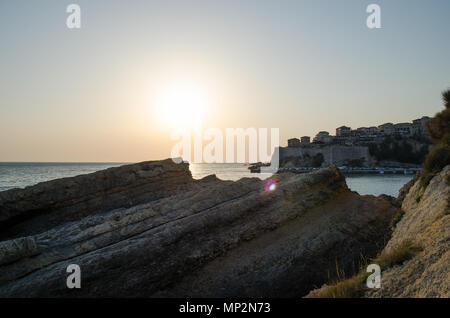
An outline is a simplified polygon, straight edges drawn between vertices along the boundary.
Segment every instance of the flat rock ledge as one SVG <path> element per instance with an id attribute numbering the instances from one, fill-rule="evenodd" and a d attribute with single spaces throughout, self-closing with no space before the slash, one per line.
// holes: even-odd
<path id="1" fill-rule="evenodd" d="M 171 159 L 128 165 L 81 176 L 50 181 L 26 188 L 0 192 L 0 297 L 299 297 L 336 275 L 336 267 L 350 273 L 357 266 L 361 255 L 376 255 L 390 237 L 390 221 L 398 209 L 390 197 L 361 196 L 347 188 L 344 178 L 334 166 L 305 175 L 283 174 L 272 176 L 277 183 L 277 189 L 270 193 L 264 191 L 264 182 L 256 178 L 244 178 L 236 182 L 219 180 L 213 175 L 197 181 L 192 178 L 187 164 L 175 164 Z M 81 267 L 81 289 L 67 289 L 67 268 L 72 263 Z"/>

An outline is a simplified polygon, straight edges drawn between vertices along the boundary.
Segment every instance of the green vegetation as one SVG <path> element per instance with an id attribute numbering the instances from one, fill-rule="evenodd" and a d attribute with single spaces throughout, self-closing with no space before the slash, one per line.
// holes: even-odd
<path id="1" fill-rule="evenodd" d="M 444 110 L 437 114 L 436 114 L 434 118 L 427 123 L 428 132 L 433 141 L 437 144 L 441 143 L 446 139 L 448 140 L 450 133 L 450 89 L 443 92 L 442 96 L 445 108 Z"/>
<path id="2" fill-rule="evenodd" d="M 414 133 L 414 135 L 409 138 L 411 139 L 418 142 L 423 143 L 430 144 L 430 139 L 426 136 L 422 134 Z"/>
<path id="3" fill-rule="evenodd" d="M 394 228 L 395 228 L 398 222 L 402 219 L 405 214 L 405 213 L 401 208 L 393 218 L 391 222 L 391 227 Z"/>
<path id="4" fill-rule="evenodd" d="M 344 165 L 350 167 L 363 167 L 364 165 L 365 159 L 363 156 L 363 158 L 351 160 L 345 162 Z"/>
<path id="5" fill-rule="evenodd" d="M 412 258 L 422 250 L 420 247 L 413 245 L 411 242 L 407 241 L 401 245 L 391 251 L 392 252 L 382 254 L 373 261 L 380 266 L 382 270 L 401 264 L 406 261 Z"/>
<path id="6" fill-rule="evenodd" d="M 366 285 L 366 281 L 370 273 L 366 273 L 367 262 L 364 265 L 360 267 L 360 271 L 356 274 L 349 278 L 347 278 L 338 272 L 338 279 L 334 282 L 313 293 L 312 298 L 355 298 L 362 297 L 367 289 Z M 401 264 L 415 256 L 422 249 L 407 241 L 400 246 L 394 249 L 389 253 L 385 253 L 374 259 L 369 263 L 378 264 L 383 271 L 395 265 Z"/>
<path id="7" fill-rule="evenodd" d="M 312 166 L 315 167 L 320 167 L 324 161 L 324 157 L 322 153 L 319 153 L 315 155 L 312 158 Z"/>
<path id="8" fill-rule="evenodd" d="M 433 141 L 436 145 L 427 157 L 424 166 L 421 176 L 421 184 L 423 188 L 427 187 L 433 177 L 441 171 L 446 166 L 450 164 L 450 90 L 446 90 L 442 95 L 445 109 L 439 113 L 432 119 L 428 122 L 427 126 L 428 132 Z"/>
<path id="9" fill-rule="evenodd" d="M 367 144 L 370 154 L 374 157 L 379 161 L 383 160 L 396 161 L 404 163 L 422 164 L 425 160 L 425 158 L 428 153 L 429 141 L 427 142 L 425 138 L 422 142 L 426 143 L 417 151 L 414 151 L 413 147 L 410 142 L 402 138 L 390 136 L 386 136 L 380 143 L 371 143 Z"/>
<path id="10" fill-rule="evenodd" d="M 450 164 L 450 145 L 440 144 L 435 147 L 429 154 L 426 159 L 421 177 L 421 184 L 425 189 L 433 177 L 441 171 L 446 166 Z"/>

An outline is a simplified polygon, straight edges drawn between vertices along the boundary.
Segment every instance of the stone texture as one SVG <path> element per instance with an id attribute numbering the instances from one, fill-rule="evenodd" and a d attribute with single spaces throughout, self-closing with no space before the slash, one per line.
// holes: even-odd
<path id="1" fill-rule="evenodd" d="M 127 207 L 164 197 L 189 187 L 192 182 L 191 174 L 186 164 L 175 164 L 172 159 L 161 161 L 145 162 L 108 169 L 89 174 L 68 178 L 64 178 L 41 183 L 24 189 L 16 189 L 0 192 L 0 238 L 24 236 L 37 233 L 71 220 L 76 220 L 94 213 L 100 213 L 116 208 Z"/>
<path id="2" fill-rule="evenodd" d="M 415 182 L 404 199 L 402 205 L 405 215 L 397 225 L 392 236 L 382 252 L 388 252 L 405 243 L 420 247 L 422 251 L 409 260 L 400 265 L 387 270 L 382 273 L 382 289 L 368 292 L 366 297 L 450 297 L 450 275 L 449 271 L 450 261 L 450 183 L 450 166 L 446 166 L 443 171 L 434 177 L 425 190 L 421 186 L 419 179 Z"/>
<path id="3" fill-rule="evenodd" d="M 336 168 L 332 167 L 304 175 L 282 174 L 273 177 L 279 185 L 273 193 L 264 192 L 264 182 L 256 178 L 245 178 L 235 182 L 218 180 L 213 175 L 197 181 L 191 179 L 187 165 L 176 165 L 169 161 L 144 163 L 111 169 L 85 176 L 58 180 L 25 189 L 1 193 L 1 221 L 15 220 L 12 231 L 4 235 L 0 246 L 0 297 L 118 297 L 195 297 L 244 296 L 300 297 L 335 274 L 336 265 L 349 272 L 358 263 L 360 255 L 375 255 L 390 235 L 389 224 L 392 217 L 397 211 L 390 198 L 384 197 L 361 196 L 348 190 L 344 178 Z M 66 269 L 69 264 L 78 264 L 81 268 L 82 288 L 70 290 L 66 286 Z M 34 217 L 37 208 L 43 211 Z"/>
<path id="4" fill-rule="evenodd" d="M 409 181 L 401 187 L 398 193 L 397 199 L 396 200 L 398 205 L 401 206 L 405 198 L 409 192 L 410 190 L 419 179 L 420 177 L 420 173 L 416 173 L 410 181 Z"/>

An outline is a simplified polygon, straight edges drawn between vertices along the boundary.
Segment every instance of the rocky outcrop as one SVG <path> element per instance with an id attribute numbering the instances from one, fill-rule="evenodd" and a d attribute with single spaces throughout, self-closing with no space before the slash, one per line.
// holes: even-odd
<path id="1" fill-rule="evenodd" d="M 414 257 L 399 265 L 383 271 L 381 289 L 368 292 L 366 297 L 450 297 L 450 276 L 449 271 L 450 259 L 450 167 L 449 165 L 431 180 L 425 190 L 422 186 L 420 180 L 416 180 L 403 200 L 402 207 L 405 214 L 397 224 L 392 236 L 382 253 L 386 254 L 391 252 L 400 246 L 408 245 L 417 247 L 421 249 Z"/>
<path id="2" fill-rule="evenodd" d="M 235 182 L 218 180 L 213 175 L 197 181 L 191 178 L 187 165 L 177 165 L 169 160 L 144 163 L 111 169 L 84 176 L 53 181 L 20 190 L 13 190 L 0 193 L 0 221 L 12 227 L 2 233 L 0 245 L 0 297 L 33 297 L 38 296 L 61 297 L 103 297 L 110 296 L 136 297 L 197 297 L 246 296 L 298 297 L 335 275 L 336 266 L 349 272 L 358 263 L 360 255 L 375 255 L 390 234 L 389 222 L 397 210 L 390 200 L 385 197 L 360 196 L 348 190 L 345 180 L 335 166 L 305 175 L 283 174 L 272 177 L 278 183 L 274 192 L 265 192 L 264 182 L 256 178 L 245 178 Z M 81 289 L 68 289 L 66 285 L 67 267 L 72 263 L 81 266 Z"/>
<path id="3" fill-rule="evenodd" d="M 401 206 L 405 198 L 409 192 L 410 190 L 419 179 L 420 177 L 420 173 L 416 173 L 410 181 L 409 181 L 400 188 L 398 194 L 396 201 L 399 206 Z"/>
<path id="4" fill-rule="evenodd" d="M 16 189 L 0 192 L 0 239 L 36 234 L 69 221 L 74 221 L 86 216 L 111 210 L 115 208 L 132 206 L 165 197 L 188 188 L 192 182 L 191 174 L 186 164 L 174 164 L 172 159 L 161 161 L 145 162 L 108 169 L 89 174 L 68 178 L 64 178 L 41 183 L 24 189 Z"/>

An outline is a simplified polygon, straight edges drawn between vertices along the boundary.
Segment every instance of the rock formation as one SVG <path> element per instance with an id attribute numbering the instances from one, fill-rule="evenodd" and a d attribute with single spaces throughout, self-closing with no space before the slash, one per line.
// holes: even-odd
<path id="1" fill-rule="evenodd" d="M 69 221 L 74 221 L 86 216 L 107 211 L 119 207 L 127 207 L 169 196 L 183 189 L 187 189 L 192 180 L 187 164 L 174 165 L 171 159 L 162 161 L 146 162 L 108 169 L 89 174 L 43 182 L 37 185 L 23 189 L 16 189 L 0 192 L 0 238 L 21 236 L 39 233 L 45 230 Z"/>
<path id="2" fill-rule="evenodd" d="M 422 250 L 412 258 L 397 266 L 382 272 L 382 288 L 378 290 L 373 290 L 367 293 L 366 297 L 450 297 L 450 276 L 449 272 L 450 260 L 450 166 L 448 166 L 431 180 L 430 184 L 424 190 L 420 180 L 416 180 L 403 200 L 402 208 L 405 213 L 403 217 L 397 224 L 392 236 L 382 253 L 388 253 L 397 247 L 406 244 L 418 247 Z"/>
<path id="3" fill-rule="evenodd" d="M 360 196 L 347 188 L 344 178 L 335 166 L 305 175 L 282 174 L 272 177 L 277 183 L 276 191 L 264 192 L 264 182 L 256 178 L 245 178 L 235 182 L 218 180 L 213 175 L 197 181 L 192 179 L 187 164 L 176 164 L 169 160 L 123 166 L 81 176 L 42 183 L 31 187 L 0 192 L 0 297 L 118 297 L 197 297 L 246 296 L 299 297 L 336 274 L 336 266 L 349 272 L 358 264 L 360 255 L 375 255 L 390 236 L 389 224 L 397 209 L 388 197 Z M 68 289 L 66 285 L 67 266 L 75 263 L 81 267 L 81 289 Z"/>

